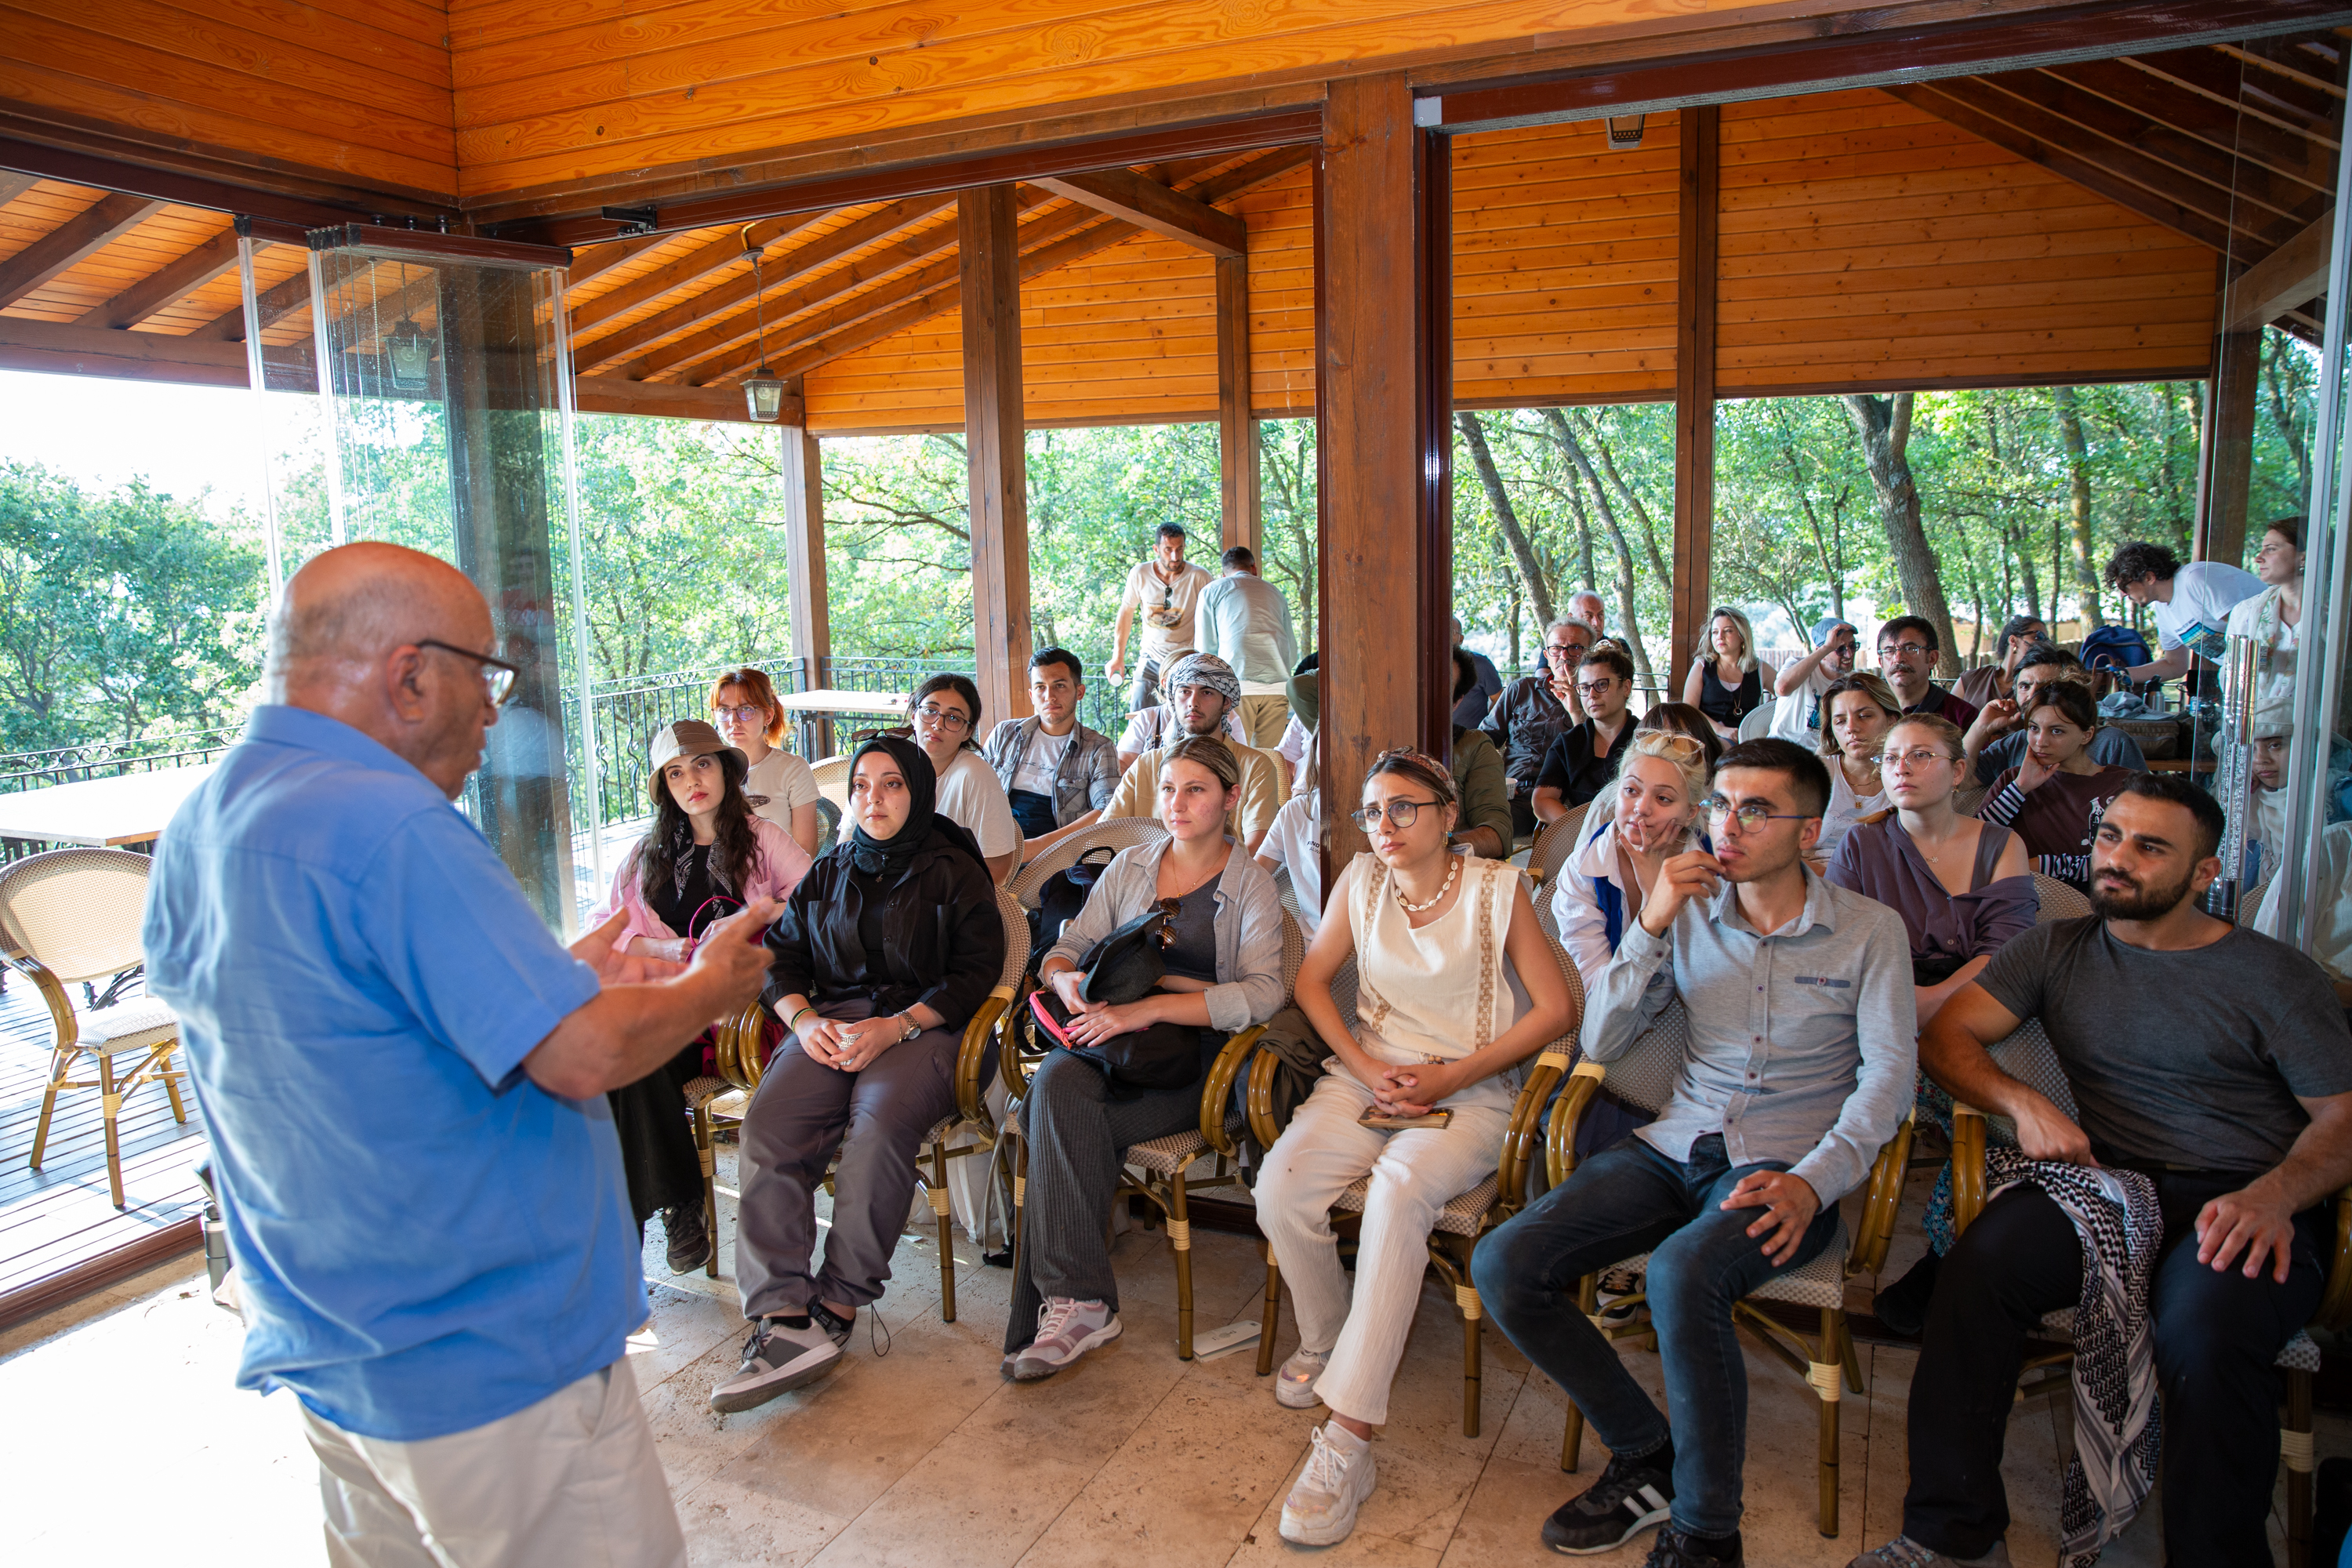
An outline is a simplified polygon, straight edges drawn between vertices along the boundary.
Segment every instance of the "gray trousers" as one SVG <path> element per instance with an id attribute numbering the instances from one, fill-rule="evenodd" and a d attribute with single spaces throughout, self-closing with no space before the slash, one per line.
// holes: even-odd
<path id="1" fill-rule="evenodd" d="M 923 1140 L 954 1108 L 953 1075 L 962 1032 L 934 1028 L 885 1050 L 859 1072 L 848 1072 L 816 1061 L 790 1041 L 780 1046 L 756 1091 L 740 1131 L 740 1184 L 735 1270 L 745 1319 L 805 1315 L 815 1299 L 862 1307 L 882 1296 L 893 1251 L 907 1218 L 917 1178 L 914 1161 Z M 825 1237 L 822 1270 L 812 1274 L 817 1238 L 814 1201 L 836 1148 L 841 1151 L 832 1221 Z M 827 1017 L 850 1022 L 873 1016 L 868 1003 L 829 1004 L 819 1011 Z"/>
<path id="2" fill-rule="evenodd" d="M 1038 1311 L 1048 1296 L 1104 1302 L 1116 1311 L 1119 1301 L 1105 1235 L 1126 1148 L 1198 1125 L 1202 1090 L 1199 1081 L 1184 1089 L 1151 1092 L 1134 1099 L 1113 1099 L 1104 1074 L 1088 1061 L 1056 1049 L 1038 1066 L 1019 1110 L 1028 1160 L 1020 1258 L 1004 1346 L 1007 1354 L 1025 1348 L 1035 1337 Z M 1204 1030 L 1203 1062 L 1211 1061 L 1225 1037 Z"/>

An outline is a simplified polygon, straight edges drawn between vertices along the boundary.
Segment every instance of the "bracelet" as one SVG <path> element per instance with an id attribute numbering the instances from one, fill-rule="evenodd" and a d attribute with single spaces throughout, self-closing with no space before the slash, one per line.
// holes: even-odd
<path id="1" fill-rule="evenodd" d="M 788 1034 L 796 1033 L 797 1022 L 802 1016 L 814 1013 L 814 1007 L 804 1005 L 793 1014 L 786 1022 L 785 1026 Z"/>

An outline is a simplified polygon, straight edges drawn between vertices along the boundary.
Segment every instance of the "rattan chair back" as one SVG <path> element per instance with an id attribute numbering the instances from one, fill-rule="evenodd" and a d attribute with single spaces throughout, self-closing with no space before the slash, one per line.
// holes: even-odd
<path id="1" fill-rule="evenodd" d="M 1761 738 L 1769 735 L 1774 713 L 1781 702 L 1800 700 L 1796 698 L 1776 698 L 1767 700 L 1743 717 L 1737 728 L 1737 737 L 1741 742 Z"/>
<path id="2" fill-rule="evenodd" d="M 2058 879 L 2036 872 L 2032 877 L 2038 901 L 2037 923 L 2085 917 L 2093 911 L 2087 895 Z"/>
<path id="3" fill-rule="evenodd" d="M 1529 857 L 1529 868 L 1538 873 L 1540 887 L 1549 888 L 1576 847 L 1590 809 L 1590 803 L 1570 808 L 1559 818 L 1540 829 L 1532 842 Z"/>
<path id="4" fill-rule="evenodd" d="M 818 760 L 811 763 L 811 770 L 821 796 L 832 803 L 838 816 L 846 815 L 852 758 L 847 752 Z"/>
<path id="5" fill-rule="evenodd" d="M 1989 793 L 1989 786 L 1972 785 L 1954 791 L 1952 797 L 1952 806 L 1957 816 L 1974 817 Z"/>
<path id="6" fill-rule="evenodd" d="M 65 984 L 110 976 L 142 963 L 141 931 L 152 863 L 149 857 L 116 848 L 68 848 L 31 856 L 0 871 L 0 929 L 9 951 L 31 957 Z"/>
<path id="7" fill-rule="evenodd" d="M 1035 909 L 1042 887 L 1049 878 L 1077 861 L 1084 854 L 1101 846 L 1117 851 L 1166 838 L 1166 828 L 1154 817 L 1122 818 L 1099 820 L 1084 830 L 1061 840 L 1020 868 L 1006 885 L 1024 909 Z"/>
<path id="8" fill-rule="evenodd" d="M 2080 1111 L 2049 1037 L 2039 1018 L 2027 1019 L 2009 1036 L 1988 1048 L 1988 1055 L 2003 1072 L 2043 1095 L 2071 1120 L 2079 1122 Z M 2015 1124 L 2005 1117 L 1988 1117 L 1988 1127 L 1994 1142 L 2015 1142 Z"/>
<path id="9" fill-rule="evenodd" d="M 1604 1065 L 1602 1082 L 1606 1089 L 1622 1100 L 1643 1110 L 1654 1112 L 1662 1108 L 1672 1095 L 1688 1049 L 1689 1029 L 1687 1008 L 1679 994 L 1667 1003 L 1647 1031 L 1635 1040 L 1623 1056 Z"/>

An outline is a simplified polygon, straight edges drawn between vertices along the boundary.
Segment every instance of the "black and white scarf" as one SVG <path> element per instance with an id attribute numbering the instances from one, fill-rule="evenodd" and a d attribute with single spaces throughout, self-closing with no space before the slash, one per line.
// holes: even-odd
<path id="1" fill-rule="evenodd" d="M 2067 1214 L 2084 1252 L 2082 1293 L 2074 1321 L 2074 1452 L 2064 1475 L 2061 1512 L 2063 1568 L 2087 1568 L 2134 1518 L 2156 1483 L 2161 1429 L 2149 1310 L 2150 1283 L 2164 1229 L 2154 1183 L 2140 1173 L 2029 1160 L 2012 1145 L 1987 1149 L 1988 1199 L 2020 1183 L 2040 1188 Z"/>

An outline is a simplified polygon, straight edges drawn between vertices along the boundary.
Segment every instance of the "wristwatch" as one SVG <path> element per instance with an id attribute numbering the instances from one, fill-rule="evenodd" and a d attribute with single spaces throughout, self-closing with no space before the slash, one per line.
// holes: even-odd
<path id="1" fill-rule="evenodd" d="M 897 1043 L 904 1043 L 917 1037 L 922 1031 L 921 1026 L 906 1013 L 901 1013 L 898 1016 L 905 1026 L 898 1037 Z"/>

